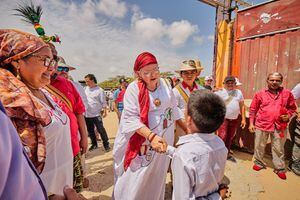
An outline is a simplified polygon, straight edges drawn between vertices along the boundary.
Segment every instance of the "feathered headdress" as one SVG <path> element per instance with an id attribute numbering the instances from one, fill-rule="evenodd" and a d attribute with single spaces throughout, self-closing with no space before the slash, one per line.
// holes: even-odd
<path id="1" fill-rule="evenodd" d="M 34 27 L 39 36 L 46 42 L 51 42 L 49 41 L 56 42 L 61 42 L 59 37 L 56 35 L 52 36 L 48 36 L 46 35 L 43 27 L 41 26 L 40 21 L 42 14 L 43 13 L 42 8 L 40 5 L 36 6 L 34 6 L 33 2 L 30 2 L 30 5 L 18 5 L 18 8 L 13 10 L 19 12 L 13 15 L 19 16 L 23 18 L 22 20 L 33 25 L 34 25 Z"/>

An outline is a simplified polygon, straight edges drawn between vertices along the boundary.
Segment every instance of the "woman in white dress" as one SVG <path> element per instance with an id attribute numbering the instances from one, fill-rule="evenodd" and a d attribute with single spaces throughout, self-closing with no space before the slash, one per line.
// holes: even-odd
<path id="1" fill-rule="evenodd" d="M 114 146 L 113 153 L 114 161 L 115 183 L 113 198 L 117 200 L 141 199 L 146 200 L 160 200 L 164 199 L 166 175 L 170 160 L 166 155 L 160 154 L 166 152 L 166 144 L 173 144 L 174 136 L 174 126 L 176 121 L 183 126 L 182 119 L 183 115 L 176 105 L 177 105 L 171 86 L 164 79 L 160 79 L 160 75 L 158 65 L 155 57 L 151 53 L 145 52 L 138 56 L 135 62 L 134 70 L 139 79 L 130 84 L 127 89 L 124 98 L 124 108 Z"/>
<path id="2" fill-rule="evenodd" d="M 30 159 L 33 163 L 41 177 L 48 194 L 58 194 L 63 195 L 63 189 L 65 185 L 73 186 L 73 159 L 70 134 L 69 119 L 65 113 L 54 103 L 51 96 L 42 88 L 50 83 L 50 76 L 57 64 L 50 49 L 49 45 L 39 38 L 31 34 L 15 30 L 7 29 L 0 29 L 0 100 L 3 104 L 20 137 L 23 145 Z"/>

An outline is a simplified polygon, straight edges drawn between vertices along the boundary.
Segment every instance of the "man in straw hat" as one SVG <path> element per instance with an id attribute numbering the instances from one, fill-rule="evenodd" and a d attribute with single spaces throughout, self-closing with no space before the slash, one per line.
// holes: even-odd
<path id="1" fill-rule="evenodd" d="M 175 86 L 173 90 L 175 96 L 177 100 L 179 109 L 181 109 L 184 113 L 190 95 L 193 91 L 201 89 L 205 89 L 200 85 L 195 82 L 195 81 L 198 75 L 200 75 L 200 74 L 203 69 L 201 65 L 200 61 L 190 60 L 186 60 L 181 63 L 180 69 L 176 71 L 181 77 L 182 78 L 182 82 Z M 185 134 L 183 130 L 178 126 L 176 127 L 175 142 L 178 141 L 178 137 Z"/>

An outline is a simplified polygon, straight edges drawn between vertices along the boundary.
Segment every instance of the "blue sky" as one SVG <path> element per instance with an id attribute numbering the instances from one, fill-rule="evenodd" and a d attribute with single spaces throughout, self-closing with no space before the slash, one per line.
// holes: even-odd
<path id="1" fill-rule="evenodd" d="M 68 0 L 32 0 L 36 4 L 41 4 L 44 11 L 41 23 L 44 27 L 48 35 L 57 34 L 61 37 L 62 43 L 56 46 L 60 55 L 64 57 L 69 64 L 77 68 L 77 70 L 70 73 L 76 80 L 80 80 L 88 73 L 94 73 L 100 81 L 116 75 L 132 75 L 132 68 L 136 56 L 143 51 L 149 51 L 155 54 L 159 62 L 162 71 L 174 71 L 180 66 L 180 62 L 186 59 L 200 59 L 204 68 L 202 75 L 211 75 L 213 56 L 213 44 L 215 12 L 214 8 L 196 0 L 86 0 L 78 0 L 74 1 Z M 0 28 L 15 28 L 34 33 L 34 29 L 29 25 L 25 24 L 18 18 L 12 15 L 12 9 L 21 1 L 15 0 L 1 0 L 0 15 Z M 262 2 L 262 0 L 247 1 L 257 3 Z"/>

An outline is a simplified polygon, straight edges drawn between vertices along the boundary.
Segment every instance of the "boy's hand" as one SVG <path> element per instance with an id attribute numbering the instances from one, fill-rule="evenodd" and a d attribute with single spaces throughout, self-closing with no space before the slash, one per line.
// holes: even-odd
<path id="1" fill-rule="evenodd" d="M 157 135 L 155 135 L 151 143 L 151 146 L 156 152 L 161 153 L 165 153 L 167 148 L 167 145 L 165 140 L 159 136 Z"/>

